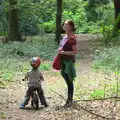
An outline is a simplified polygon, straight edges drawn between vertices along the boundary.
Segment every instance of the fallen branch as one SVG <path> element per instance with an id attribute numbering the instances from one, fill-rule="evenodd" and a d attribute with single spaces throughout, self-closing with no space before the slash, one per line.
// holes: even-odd
<path id="1" fill-rule="evenodd" d="M 114 119 L 114 114 L 116 114 L 114 113 L 114 110 L 117 104 L 117 100 L 116 99 L 113 107 L 111 111 L 108 115 L 106 115 L 106 117 L 109 116 L 112 114 L 112 117 Z M 113 114 L 114 113 L 114 114 Z"/>
<path id="2" fill-rule="evenodd" d="M 81 107 L 79 108 L 75 106 L 79 111 L 80 109 L 80 108 L 95 116 L 98 117 L 99 117 L 106 120 L 113 120 L 110 118 L 108 118 L 104 116 L 102 116 L 98 114 L 96 114 L 92 112 L 91 111 L 86 109 L 83 107 L 79 105 Z M 78 104 L 77 105 L 78 107 Z"/>
<path id="3" fill-rule="evenodd" d="M 61 95 L 54 91 L 55 90 L 50 89 L 50 90 L 59 96 L 66 101 L 66 99 Z"/>
<path id="4" fill-rule="evenodd" d="M 76 105 L 74 103 L 76 109 L 80 110 L 80 108 L 97 117 L 103 118 L 101 118 L 106 120 L 112 120 L 111 118 L 107 118 L 107 117 L 105 117 L 98 114 L 96 114 L 92 112 L 90 110 L 85 109 L 84 107 L 81 107 L 77 102 Z M 50 89 L 50 90 L 56 94 L 66 101 L 66 99 L 61 95 L 56 92 L 54 90 Z M 77 107 L 80 106 L 80 108 Z M 76 105 L 78 105 L 76 106 Z"/>
<path id="5" fill-rule="evenodd" d="M 114 99 L 120 99 L 120 97 L 115 96 L 113 97 L 102 98 L 96 99 L 84 100 L 77 100 L 74 102 L 84 101 L 86 102 L 89 101 L 87 102 L 92 101 L 96 101 L 101 100 Z"/>

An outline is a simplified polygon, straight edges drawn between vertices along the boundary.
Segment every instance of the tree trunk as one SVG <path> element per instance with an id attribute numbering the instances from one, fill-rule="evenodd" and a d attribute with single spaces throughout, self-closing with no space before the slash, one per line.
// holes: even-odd
<path id="1" fill-rule="evenodd" d="M 56 21 L 56 32 L 55 41 L 59 44 L 61 36 L 61 26 L 62 12 L 62 0 L 57 0 L 57 8 Z"/>
<path id="2" fill-rule="evenodd" d="M 116 29 L 120 29 L 120 0 L 114 0 L 115 13 L 115 17 L 116 25 Z"/>
<path id="3" fill-rule="evenodd" d="M 16 6 L 17 6 L 17 0 L 9 0 L 9 10 L 8 25 L 8 40 L 15 41 L 22 41 L 20 31 L 19 23 L 18 10 Z"/>

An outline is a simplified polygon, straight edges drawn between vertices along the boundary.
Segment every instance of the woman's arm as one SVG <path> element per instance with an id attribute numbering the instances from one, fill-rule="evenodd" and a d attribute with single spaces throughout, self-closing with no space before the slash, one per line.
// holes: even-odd
<path id="1" fill-rule="evenodd" d="M 68 55 L 76 55 L 77 53 L 77 49 L 76 45 L 72 45 L 72 47 L 73 51 L 67 51 L 59 50 L 58 54 L 59 52 L 59 54 Z"/>

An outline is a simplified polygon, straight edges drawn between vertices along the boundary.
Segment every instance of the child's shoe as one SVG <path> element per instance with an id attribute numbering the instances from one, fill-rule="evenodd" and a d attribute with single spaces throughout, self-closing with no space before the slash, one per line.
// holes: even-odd
<path id="1" fill-rule="evenodd" d="M 25 107 L 24 103 L 23 105 L 22 103 L 19 108 L 22 109 L 26 108 Z"/>

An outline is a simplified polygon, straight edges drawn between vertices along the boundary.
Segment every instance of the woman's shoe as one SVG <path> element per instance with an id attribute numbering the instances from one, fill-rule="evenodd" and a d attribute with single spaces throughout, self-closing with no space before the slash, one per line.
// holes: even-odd
<path id="1" fill-rule="evenodd" d="M 63 106 L 66 107 L 71 107 L 73 103 L 72 101 L 66 101 L 65 105 Z"/>

